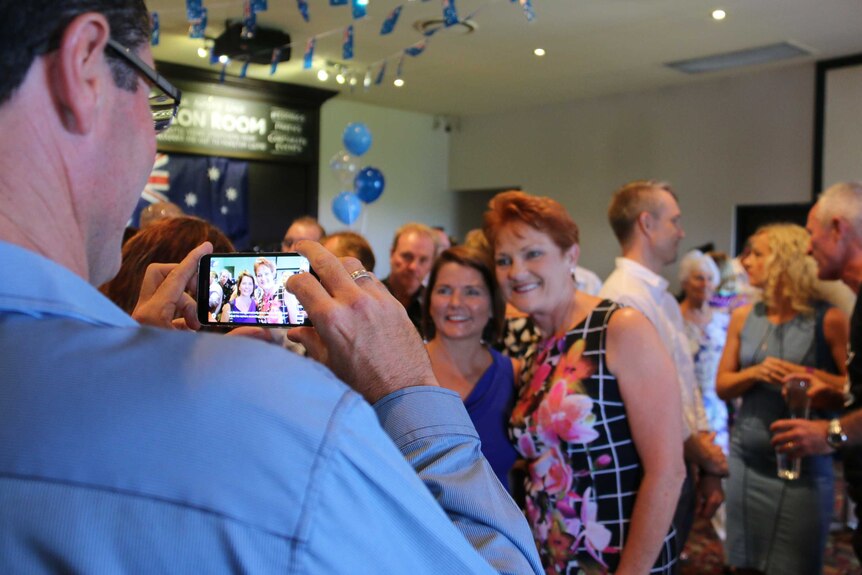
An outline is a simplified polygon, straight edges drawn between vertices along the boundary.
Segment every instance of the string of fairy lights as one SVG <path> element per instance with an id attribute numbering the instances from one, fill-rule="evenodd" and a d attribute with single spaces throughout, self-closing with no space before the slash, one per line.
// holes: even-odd
<path id="1" fill-rule="evenodd" d="M 337 83 L 353 89 L 360 86 L 365 90 L 383 85 L 388 72 L 392 77 L 393 86 L 400 87 L 405 84 L 404 78 L 405 60 L 422 56 L 440 35 L 460 24 L 470 26 L 480 12 L 495 4 L 517 5 L 523 12 L 528 22 L 536 18 L 532 0 L 488 0 L 465 16 L 461 16 L 454 0 L 438 0 L 441 4 L 441 24 L 422 31 L 420 40 L 370 63 L 354 63 L 354 47 L 357 27 L 363 27 L 367 33 L 373 22 L 366 14 L 370 0 L 328 0 L 328 9 L 350 8 L 351 21 L 342 26 L 314 34 L 303 42 L 293 41 L 271 49 L 270 75 L 275 75 L 285 50 L 303 50 L 302 68 L 324 82 L 333 77 Z M 186 0 L 186 15 L 189 25 L 189 38 L 204 40 L 204 45 L 198 49 L 198 56 L 208 57 L 211 65 L 221 65 L 220 77 L 223 82 L 229 66 L 235 63 L 226 54 L 217 54 L 205 34 L 208 22 L 208 9 L 203 0 Z M 268 0 L 242 0 L 242 24 L 241 39 L 252 40 L 258 30 L 257 15 L 268 10 Z M 427 3 L 435 0 L 406 0 L 391 10 L 376 33 L 382 36 L 391 35 L 398 25 L 403 11 L 413 4 Z M 315 57 L 319 41 L 335 36 L 341 36 L 341 59 Z M 308 0 L 295 0 L 297 13 L 307 23 L 311 21 L 311 10 Z M 158 46 L 160 33 L 158 11 L 151 14 L 153 28 L 151 43 Z M 251 60 L 250 55 L 245 58 L 240 57 L 235 60 L 240 66 L 239 77 L 246 77 Z"/>

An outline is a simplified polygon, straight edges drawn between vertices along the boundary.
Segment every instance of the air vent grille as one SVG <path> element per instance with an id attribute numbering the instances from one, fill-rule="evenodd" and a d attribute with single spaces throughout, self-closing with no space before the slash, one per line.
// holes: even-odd
<path id="1" fill-rule="evenodd" d="M 697 74 L 715 72 L 729 69 L 756 65 L 810 55 L 809 51 L 787 42 L 783 42 L 774 44 L 699 58 L 666 63 L 666 66 L 687 74 Z"/>

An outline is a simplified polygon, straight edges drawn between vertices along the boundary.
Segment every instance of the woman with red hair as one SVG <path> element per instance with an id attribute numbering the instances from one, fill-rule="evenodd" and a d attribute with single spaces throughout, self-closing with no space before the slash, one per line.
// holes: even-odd
<path id="1" fill-rule="evenodd" d="M 485 215 L 485 232 L 494 249 L 497 280 L 508 302 L 531 317 L 544 338 L 535 354 L 528 354 L 510 424 L 510 436 L 527 465 L 526 512 L 547 573 L 671 573 L 678 557 L 671 523 L 684 475 L 679 395 L 671 360 L 658 343 L 654 328 L 638 311 L 577 291 L 573 273 L 579 258 L 578 227 L 558 201 L 514 191 L 497 194 Z"/>

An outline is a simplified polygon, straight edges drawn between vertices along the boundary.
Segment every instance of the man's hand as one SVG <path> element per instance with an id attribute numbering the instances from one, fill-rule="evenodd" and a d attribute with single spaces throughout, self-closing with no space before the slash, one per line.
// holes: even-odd
<path id="1" fill-rule="evenodd" d="M 315 326 L 291 329 L 287 337 L 304 345 L 309 355 L 327 365 L 336 375 L 363 395 L 370 404 L 384 396 L 405 387 L 421 385 L 437 385 L 427 353 L 419 335 L 402 306 L 375 277 L 363 277 L 353 280 L 349 274 L 362 268 L 355 258 L 345 258 L 341 261 L 315 241 L 300 241 L 294 248 L 308 258 L 320 281 L 311 274 L 294 274 L 288 281 L 290 291 L 299 299 Z"/>
<path id="2" fill-rule="evenodd" d="M 801 457 L 826 454 L 833 452 L 826 440 L 828 427 L 828 422 L 824 420 L 787 419 L 774 421 L 769 428 L 773 434 L 771 441 L 772 445 L 779 451 L 795 457 Z"/>
<path id="3" fill-rule="evenodd" d="M 707 474 L 719 477 L 725 477 L 729 474 L 728 462 L 723 452 L 719 446 L 714 443 L 715 432 L 701 432 L 697 434 L 697 438 L 700 445 L 700 452 L 701 456 L 697 462 L 699 467 Z"/>
<path id="4" fill-rule="evenodd" d="M 203 256 L 212 252 L 212 243 L 204 242 L 187 255 L 179 264 L 163 264 L 157 263 L 149 265 L 144 275 L 139 298 L 131 317 L 140 323 L 170 329 L 187 329 L 196 330 L 200 328 L 200 323 L 197 318 L 196 303 L 192 295 L 196 293 L 196 283 L 199 259 Z"/>
<path id="5" fill-rule="evenodd" d="M 713 475 L 701 473 L 697 487 L 695 514 L 699 517 L 706 519 L 710 519 L 724 500 L 724 495 L 721 483 L 721 478 Z"/>

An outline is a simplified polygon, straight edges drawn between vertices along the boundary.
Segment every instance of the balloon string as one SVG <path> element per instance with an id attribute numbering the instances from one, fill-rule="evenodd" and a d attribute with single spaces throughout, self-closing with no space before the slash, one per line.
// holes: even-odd
<path id="1" fill-rule="evenodd" d="M 364 205 L 361 214 L 360 233 L 362 236 L 366 236 L 367 221 L 367 217 L 368 205 Z"/>

